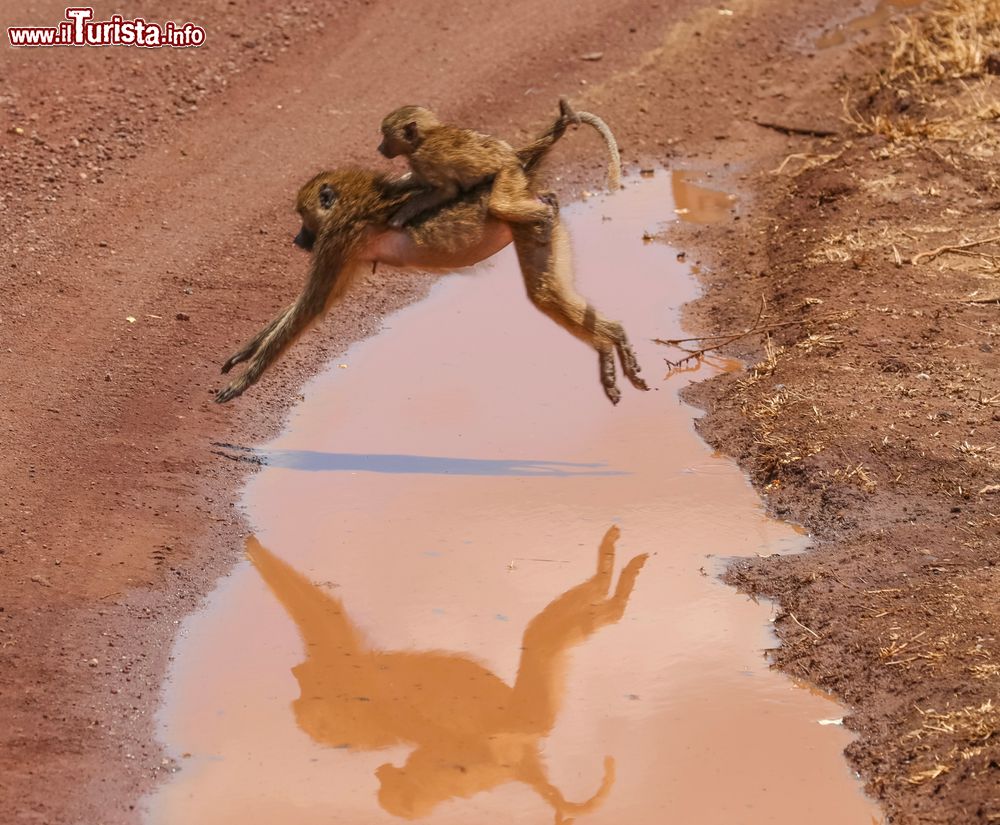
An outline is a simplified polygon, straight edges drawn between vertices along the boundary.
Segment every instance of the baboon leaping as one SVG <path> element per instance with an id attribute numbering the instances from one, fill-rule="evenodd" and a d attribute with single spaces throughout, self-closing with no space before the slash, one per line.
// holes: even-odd
<path id="1" fill-rule="evenodd" d="M 303 223 L 294 243 L 313 254 L 310 271 L 300 296 L 222 365 L 223 374 L 247 360 L 247 369 L 216 396 L 217 403 L 225 403 L 242 394 L 311 325 L 342 297 L 358 274 L 379 262 L 398 269 L 451 270 L 479 263 L 514 241 L 529 300 L 541 311 L 598 352 L 600 380 L 608 398 L 616 405 L 622 396 L 616 382 L 614 353 L 618 354 L 625 375 L 637 389 L 648 390 L 622 325 L 606 318 L 574 289 L 567 233 L 557 214 L 552 220 L 551 232 L 541 236 L 528 224 L 508 224 L 489 215 L 490 183 L 483 184 L 440 208 L 416 217 L 403 229 L 389 229 L 388 222 L 408 200 L 422 191 L 416 184 L 409 190 L 387 176 L 355 168 L 319 173 L 300 190 L 296 204 Z M 585 123 L 597 129 L 605 140 L 610 154 L 609 175 L 613 187 L 617 185 L 620 163 L 614 137 L 600 118 L 586 112 L 575 113 L 563 100 L 559 117 L 547 131 L 517 153 L 530 182 L 543 158 L 571 123 Z"/>

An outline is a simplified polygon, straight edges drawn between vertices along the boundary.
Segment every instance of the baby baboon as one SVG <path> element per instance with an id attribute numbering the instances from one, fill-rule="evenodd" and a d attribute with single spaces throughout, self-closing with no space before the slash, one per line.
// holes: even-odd
<path id="1" fill-rule="evenodd" d="M 529 299 L 536 307 L 598 352 L 601 382 L 609 399 L 616 404 L 621 396 L 615 381 L 614 352 L 618 353 L 625 374 L 637 389 L 647 389 L 621 323 L 606 319 L 574 290 L 567 235 L 557 215 L 545 238 L 528 225 L 506 223 L 489 216 L 490 185 L 483 184 L 451 204 L 422 216 L 401 230 L 386 229 L 389 220 L 416 193 L 382 175 L 358 168 L 319 173 L 300 190 L 296 203 L 303 225 L 294 242 L 312 254 L 310 271 L 300 295 L 222 366 L 226 374 L 236 365 L 249 360 L 248 368 L 215 397 L 222 404 L 242 394 L 295 340 L 345 293 L 357 274 L 377 262 L 402 269 L 447 270 L 469 266 L 489 257 L 514 240 Z M 571 122 L 580 122 L 595 126 L 606 140 L 617 178 L 617 149 L 610 131 L 597 116 L 573 112 L 564 104 L 560 115 L 546 132 L 516 154 L 530 181 L 540 163 Z"/>
<path id="2" fill-rule="evenodd" d="M 381 124 L 383 139 L 378 150 L 388 158 L 406 155 L 413 173 L 402 180 L 404 186 L 418 185 L 426 190 L 409 200 L 390 219 L 389 226 L 398 229 L 420 214 L 455 199 L 458 195 L 492 179 L 493 185 L 488 204 L 490 214 L 504 222 L 548 225 L 554 216 L 553 206 L 542 201 L 533 194 L 517 153 L 508 143 L 497 138 L 443 123 L 428 109 L 416 106 L 405 106 L 390 113 Z"/>

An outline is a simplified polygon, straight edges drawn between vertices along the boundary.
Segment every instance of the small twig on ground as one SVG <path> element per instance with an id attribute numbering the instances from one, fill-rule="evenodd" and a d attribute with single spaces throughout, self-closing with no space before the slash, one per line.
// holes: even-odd
<path id="1" fill-rule="evenodd" d="M 676 361 L 664 359 L 669 368 L 676 369 L 693 360 L 701 360 L 710 352 L 719 350 L 746 337 L 756 334 L 768 334 L 776 330 L 812 322 L 818 322 L 838 317 L 842 313 L 832 313 L 822 316 L 760 324 L 766 305 L 763 295 L 757 315 L 753 323 L 743 331 L 685 338 L 671 339 L 653 338 L 654 343 L 677 348 L 686 353 L 684 357 Z M 682 345 L 696 342 L 710 342 L 696 349 L 690 349 Z"/>
<path id="2" fill-rule="evenodd" d="M 992 237 L 960 244 L 954 244 L 944 245 L 935 249 L 919 253 L 913 256 L 911 260 L 911 264 L 916 265 L 920 263 L 925 259 L 928 263 L 940 255 L 951 252 L 960 253 L 965 250 L 990 243 L 995 243 L 1000 242 L 1000 236 L 992 236 Z"/>
<path id="3" fill-rule="evenodd" d="M 794 153 L 787 156 L 777 168 L 771 171 L 771 174 L 781 174 L 790 161 L 794 160 L 798 160 L 802 161 L 802 166 L 795 172 L 795 176 L 801 174 L 808 169 L 816 167 L 837 159 L 846 151 L 843 149 L 838 152 L 827 154 L 805 153 Z"/>
<path id="4" fill-rule="evenodd" d="M 821 638 L 817 633 L 810 628 L 801 623 L 793 613 L 788 613 L 789 617 L 793 620 L 793 622 L 816 638 L 817 640 Z"/>
<path id="5" fill-rule="evenodd" d="M 755 119 L 751 119 L 751 122 L 761 127 L 771 129 L 787 135 L 799 135 L 815 137 L 833 137 L 839 134 L 837 131 L 817 128 L 805 127 L 798 127 L 772 122 Z"/>
<path id="6" fill-rule="evenodd" d="M 766 300 L 762 294 L 759 308 L 753 324 L 745 331 L 740 333 L 681 339 L 653 339 L 654 343 L 676 347 L 689 354 L 676 361 L 664 359 L 670 369 L 677 369 L 689 361 L 696 360 L 700 361 L 709 351 L 718 349 L 734 342 L 756 331 L 766 329 L 766 327 L 760 327 L 759 323 L 766 306 Z M 718 343 L 693 350 L 681 346 L 683 343 L 711 340 L 719 342 Z"/>

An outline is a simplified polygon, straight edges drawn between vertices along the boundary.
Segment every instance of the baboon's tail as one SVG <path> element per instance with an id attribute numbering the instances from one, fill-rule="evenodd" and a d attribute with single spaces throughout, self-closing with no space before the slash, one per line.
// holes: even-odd
<path id="1" fill-rule="evenodd" d="M 580 123 L 584 123 L 596 129 L 605 142 L 609 154 L 608 171 L 608 188 L 614 191 L 621 188 L 621 159 L 618 144 L 608 125 L 598 116 L 588 112 L 577 112 L 576 116 Z"/>
<path id="2" fill-rule="evenodd" d="M 559 100 L 560 115 L 546 131 L 529 144 L 517 150 L 517 154 L 526 173 L 532 175 L 553 145 L 562 137 L 569 124 L 586 124 L 597 130 L 605 142 L 609 154 L 608 173 L 608 187 L 613 190 L 619 189 L 621 185 L 621 160 L 617 142 L 609 127 L 600 117 L 588 112 L 576 112 L 565 97 Z"/>

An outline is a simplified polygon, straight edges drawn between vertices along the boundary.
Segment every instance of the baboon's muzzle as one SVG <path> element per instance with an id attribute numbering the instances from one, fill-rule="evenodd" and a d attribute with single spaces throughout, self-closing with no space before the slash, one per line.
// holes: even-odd
<path id="1" fill-rule="evenodd" d="M 300 248 L 308 252 L 312 251 L 315 241 L 315 234 L 304 226 L 303 225 L 293 241 L 293 243 Z"/>

